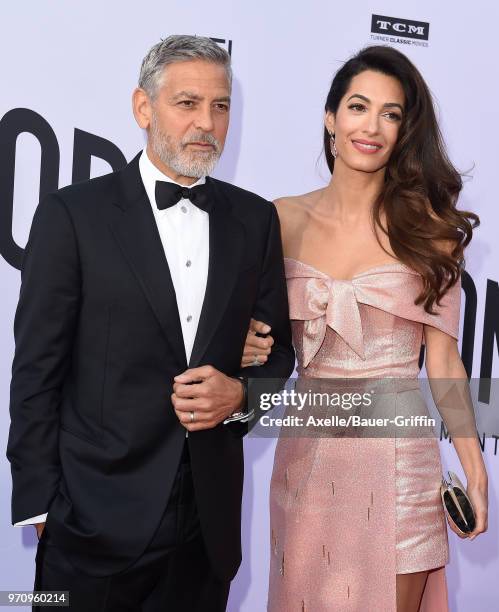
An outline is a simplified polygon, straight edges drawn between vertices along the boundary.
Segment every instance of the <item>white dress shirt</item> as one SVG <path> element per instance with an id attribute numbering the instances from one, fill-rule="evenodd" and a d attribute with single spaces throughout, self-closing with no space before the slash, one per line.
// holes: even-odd
<path id="1" fill-rule="evenodd" d="M 140 174 L 152 208 L 167 261 L 176 295 L 187 361 L 189 362 L 199 321 L 207 283 L 209 252 L 209 216 L 207 212 L 200 209 L 187 199 L 182 199 L 175 205 L 163 210 L 157 208 L 155 196 L 156 181 L 175 182 L 159 170 L 150 160 L 144 148 L 139 161 Z M 205 177 L 201 177 L 192 187 L 205 183 Z"/>

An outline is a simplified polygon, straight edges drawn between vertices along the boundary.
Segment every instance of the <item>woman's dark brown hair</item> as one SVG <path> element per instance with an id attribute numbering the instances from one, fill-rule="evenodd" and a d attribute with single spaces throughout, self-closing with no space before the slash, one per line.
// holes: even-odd
<path id="1" fill-rule="evenodd" d="M 431 94 L 421 74 L 405 55 L 389 46 L 370 46 L 363 49 L 344 64 L 334 77 L 324 108 L 335 115 L 353 77 L 367 70 L 371 70 L 396 78 L 402 86 L 405 96 L 405 109 L 397 142 L 387 165 L 383 189 L 373 207 L 373 220 L 375 231 L 378 226 L 388 236 L 392 250 L 399 260 L 421 274 L 423 281 L 423 289 L 415 304 L 423 303 L 426 311 L 433 314 L 432 307 L 458 279 L 464 264 L 463 250 L 471 240 L 473 228 L 479 226 L 479 217 L 473 213 L 456 209 L 456 203 L 462 187 L 462 177 L 449 160 L 436 118 Z M 330 136 L 324 129 L 324 148 L 329 169 L 333 173 L 334 161 L 330 148 Z M 381 225 L 380 212 L 385 212 L 387 230 Z M 377 231 L 376 236 L 382 247 Z"/>

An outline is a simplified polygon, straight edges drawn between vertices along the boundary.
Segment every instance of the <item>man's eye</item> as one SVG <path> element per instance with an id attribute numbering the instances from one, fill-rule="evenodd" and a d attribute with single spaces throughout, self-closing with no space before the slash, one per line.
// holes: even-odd
<path id="1" fill-rule="evenodd" d="M 189 100 L 183 100 L 179 102 L 179 104 L 185 107 L 192 107 L 193 103 L 193 101 Z"/>
<path id="2" fill-rule="evenodd" d="M 218 103 L 215 105 L 217 109 L 223 111 L 227 111 L 229 110 L 229 106 L 226 104 L 222 103 Z"/>

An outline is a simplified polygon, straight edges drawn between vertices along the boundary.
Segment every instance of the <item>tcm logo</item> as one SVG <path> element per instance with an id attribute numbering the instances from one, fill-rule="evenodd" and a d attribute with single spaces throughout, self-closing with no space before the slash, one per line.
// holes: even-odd
<path id="1" fill-rule="evenodd" d="M 232 40 L 228 39 L 224 39 L 212 37 L 210 37 L 212 41 L 216 42 L 218 44 L 224 48 L 228 53 L 231 57 L 232 47 Z"/>
<path id="2" fill-rule="evenodd" d="M 420 40 L 428 40 L 430 23 L 378 15 L 372 15 L 371 32 L 380 34 L 400 36 Z"/>

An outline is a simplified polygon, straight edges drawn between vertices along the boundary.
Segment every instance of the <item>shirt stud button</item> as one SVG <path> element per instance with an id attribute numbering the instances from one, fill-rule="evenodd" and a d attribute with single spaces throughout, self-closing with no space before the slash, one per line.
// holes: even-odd
<path id="1" fill-rule="evenodd" d="M 183 205 L 181 208 L 181 210 L 183 213 L 187 213 L 187 209 L 186 206 Z"/>
<path id="2" fill-rule="evenodd" d="M 188 315 L 186 319 L 188 323 L 189 322 L 192 320 L 192 316 L 190 315 Z"/>
<path id="3" fill-rule="evenodd" d="M 191 260 L 187 260 L 186 263 L 186 267 L 190 267 L 191 265 Z"/>

